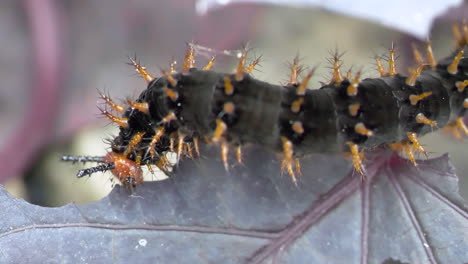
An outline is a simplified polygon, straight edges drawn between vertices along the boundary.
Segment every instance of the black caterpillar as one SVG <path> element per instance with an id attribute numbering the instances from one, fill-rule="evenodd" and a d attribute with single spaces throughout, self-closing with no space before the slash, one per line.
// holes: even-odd
<path id="1" fill-rule="evenodd" d="M 427 63 L 415 48 L 417 67 L 408 77 L 398 74 L 395 69 L 394 48 L 390 49 L 388 73 L 377 59 L 377 63 L 381 77 L 359 80 L 359 73 L 343 77 L 340 72 L 338 55 L 334 57 L 333 77 L 330 83 L 316 90 L 307 90 L 307 82 L 312 75 L 313 70 L 299 83 L 297 79 L 300 69 L 297 58 L 292 65 L 290 83 L 284 86 L 275 85 L 254 79 L 248 74 L 258 61 L 246 66 L 246 52 L 242 53 L 235 75 L 210 71 L 214 57 L 203 70 L 194 68 L 194 47 L 190 46 L 186 55 L 182 71 L 177 74 L 172 67 L 170 72 L 162 71 L 164 77 L 154 78 L 133 59 L 131 63 L 148 82 L 148 86 L 135 102 L 128 102 L 128 108 L 117 105 L 107 96 L 101 95 L 102 99 L 123 117 L 116 116 L 103 109 L 103 114 L 120 126 L 120 134 L 111 141 L 111 151 L 104 157 L 81 157 L 63 156 L 64 161 L 90 161 L 103 163 L 96 167 L 80 170 L 77 176 L 81 177 L 99 171 L 112 170 L 113 174 L 126 186 L 133 187 L 143 182 L 141 166 L 155 165 L 167 173 L 170 166 L 165 154 L 172 151 L 180 155 L 193 156 L 193 152 L 198 153 L 198 139 L 220 144 L 222 158 L 227 169 L 228 147 L 235 146 L 237 159 L 241 162 L 241 146 L 247 143 L 257 144 L 277 152 L 283 152 L 282 169 L 287 170 L 295 182 L 295 172 L 300 173 L 299 157 L 314 152 L 350 152 L 356 172 L 364 173 L 361 150 L 388 143 L 393 147 L 405 152 L 414 164 L 413 150 L 426 153 L 416 138 L 439 128 L 447 127 L 468 133 L 462 118 L 468 106 L 468 58 L 463 57 L 468 39 L 468 33 L 457 37 L 458 48 L 451 56 L 436 63 L 429 42 L 426 47 Z"/>

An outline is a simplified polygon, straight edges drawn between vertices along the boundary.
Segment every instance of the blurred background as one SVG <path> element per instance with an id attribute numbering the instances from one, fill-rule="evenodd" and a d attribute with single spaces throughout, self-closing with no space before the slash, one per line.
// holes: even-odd
<path id="1" fill-rule="evenodd" d="M 424 40 L 362 18 L 354 18 L 317 8 L 281 6 L 268 4 L 236 3 L 214 9 L 202 15 L 196 12 L 196 0 L 102 0 L 98 1 L 44 0 L 2 0 L 0 4 L 0 83 L 0 181 L 14 196 L 24 198 L 33 203 L 48 206 L 59 206 L 70 202 L 85 203 L 99 199 L 111 191 L 110 173 L 98 174 L 88 179 L 75 179 L 76 171 L 85 166 L 59 162 L 62 154 L 89 155 L 103 155 L 108 147 L 103 141 L 117 133 L 115 127 L 99 116 L 97 106 L 98 91 L 109 93 L 116 101 L 137 97 L 145 88 L 145 83 L 127 63 L 127 56 L 136 55 L 152 74 L 157 75 L 160 68 L 168 68 L 172 60 L 182 61 L 187 42 L 193 42 L 214 49 L 237 49 L 248 43 L 253 49 L 250 56 L 263 56 L 260 65 L 253 74 L 256 78 L 275 83 L 286 83 L 288 76 L 288 65 L 297 53 L 301 56 L 303 65 L 310 67 L 320 65 L 309 87 L 319 87 L 320 83 L 330 80 L 331 72 L 327 60 L 336 48 L 344 53 L 344 68 L 362 69 L 364 77 L 378 76 L 373 56 L 385 54 L 392 41 L 396 44 L 399 70 L 403 72 L 412 64 L 411 44 L 423 45 Z M 449 152 L 460 179 L 463 197 L 468 197 L 467 145 L 439 132 L 423 137 L 423 144 L 433 157 Z M 467 1 L 446 12 L 433 21 L 430 34 L 436 56 L 440 58 L 449 54 L 453 47 L 452 24 L 468 18 L 468 6 Z M 236 62 L 234 57 L 221 57 L 217 62 L 215 70 L 231 72 Z M 196 59 L 198 65 L 203 65 L 207 58 L 201 56 Z"/>

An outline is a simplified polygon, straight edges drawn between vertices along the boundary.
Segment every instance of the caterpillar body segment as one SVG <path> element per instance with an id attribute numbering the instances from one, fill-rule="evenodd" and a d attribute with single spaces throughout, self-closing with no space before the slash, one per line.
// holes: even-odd
<path id="1" fill-rule="evenodd" d="M 224 165 L 229 170 L 228 156 L 230 147 L 234 147 L 237 160 L 242 162 L 241 146 L 248 144 L 257 144 L 278 153 L 283 153 L 282 170 L 287 172 L 295 183 L 300 173 L 299 157 L 313 153 L 350 152 L 353 164 L 358 173 L 365 174 L 362 151 L 386 144 L 406 153 L 410 160 L 415 164 L 414 151 L 426 153 L 419 142 L 418 137 L 443 127 L 448 127 L 456 133 L 468 131 L 463 121 L 468 104 L 468 58 L 464 58 L 466 47 L 460 48 L 450 56 L 437 62 L 429 43 L 426 47 L 427 64 L 418 51 L 414 53 L 419 66 L 408 76 L 395 71 L 395 49 L 391 47 L 388 73 L 378 58 L 377 60 L 380 77 L 360 79 L 360 73 L 340 75 L 340 56 L 333 56 L 333 77 L 329 84 L 315 88 L 309 81 L 314 69 L 300 82 L 298 74 L 302 68 L 295 59 L 292 65 L 290 81 L 285 85 L 276 85 L 253 78 L 249 73 L 258 62 L 247 63 L 246 52 L 241 55 L 235 73 L 223 73 L 210 70 L 214 59 L 203 69 L 195 68 L 194 49 L 188 51 L 181 72 L 161 70 L 162 77 L 155 78 L 133 59 L 131 63 L 149 84 L 136 101 L 128 101 L 126 107 L 117 106 L 108 96 L 102 97 L 120 116 L 103 110 L 103 114 L 120 127 L 119 135 L 112 140 L 110 152 L 102 160 L 104 164 L 88 169 L 82 176 L 98 171 L 109 170 L 123 183 L 131 187 L 141 183 L 140 167 L 155 165 L 166 172 L 170 166 L 166 156 L 169 152 L 177 152 L 178 160 L 183 157 L 194 157 L 192 149 L 199 155 L 199 140 L 219 145 Z M 66 161 L 72 161 L 68 155 Z"/>

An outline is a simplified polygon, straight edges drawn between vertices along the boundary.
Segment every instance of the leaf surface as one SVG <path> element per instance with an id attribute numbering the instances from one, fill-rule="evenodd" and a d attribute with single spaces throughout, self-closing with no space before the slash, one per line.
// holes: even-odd
<path id="1" fill-rule="evenodd" d="M 97 202 L 81 206 L 71 204 L 58 208 L 43 208 L 12 197 L 2 188 L 0 192 L 0 207 L 3 211 L 0 233 L 0 263 L 46 263 L 222 263 L 462 263 L 468 261 L 468 216 L 466 204 L 458 194 L 457 177 L 446 155 L 436 159 L 420 161 L 417 168 L 388 150 L 377 150 L 367 155 L 367 178 L 363 183 L 359 176 L 351 173 L 350 162 L 337 155 L 313 155 L 303 160 L 302 174 L 296 187 L 287 175 L 282 175 L 277 156 L 253 147 L 245 154 L 245 165 L 234 165 L 227 174 L 219 160 L 218 150 L 209 146 L 202 158 L 181 162 L 174 177 L 168 180 L 143 184 L 133 194 L 119 186 L 107 197 Z"/>

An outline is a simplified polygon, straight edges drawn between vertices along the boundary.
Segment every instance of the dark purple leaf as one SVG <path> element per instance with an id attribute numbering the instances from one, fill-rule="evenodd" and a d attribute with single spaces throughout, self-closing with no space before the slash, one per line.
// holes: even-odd
<path id="1" fill-rule="evenodd" d="M 361 182 L 360 176 L 351 174 L 350 164 L 339 155 L 314 155 L 303 159 L 303 175 L 295 187 L 288 175 L 281 175 L 279 162 L 274 155 L 251 147 L 245 156 L 246 164 L 234 166 L 227 174 L 222 166 L 217 149 L 211 147 L 203 152 L 205 156 L 199 159 L 182 161 L 175 176 L 168 180 L 144 184 L 132 194 L 119 187 L 103 200 L 83 206 L 69 205 L 59 208 L 42 208 L 11 197 L 3 189 L 0 194 L 0 206 L 3 210 L 0 240 L 0 263 L 131 263 L 373 263 L 462 263 L 468 261 L 468 247 L 467 208 L 457 189 L 457 178 L 446 155 L 436 159 L 420 161 L 417 168 L 388 150 L 377 150 L 367 155 L 367 181 Z"/>

